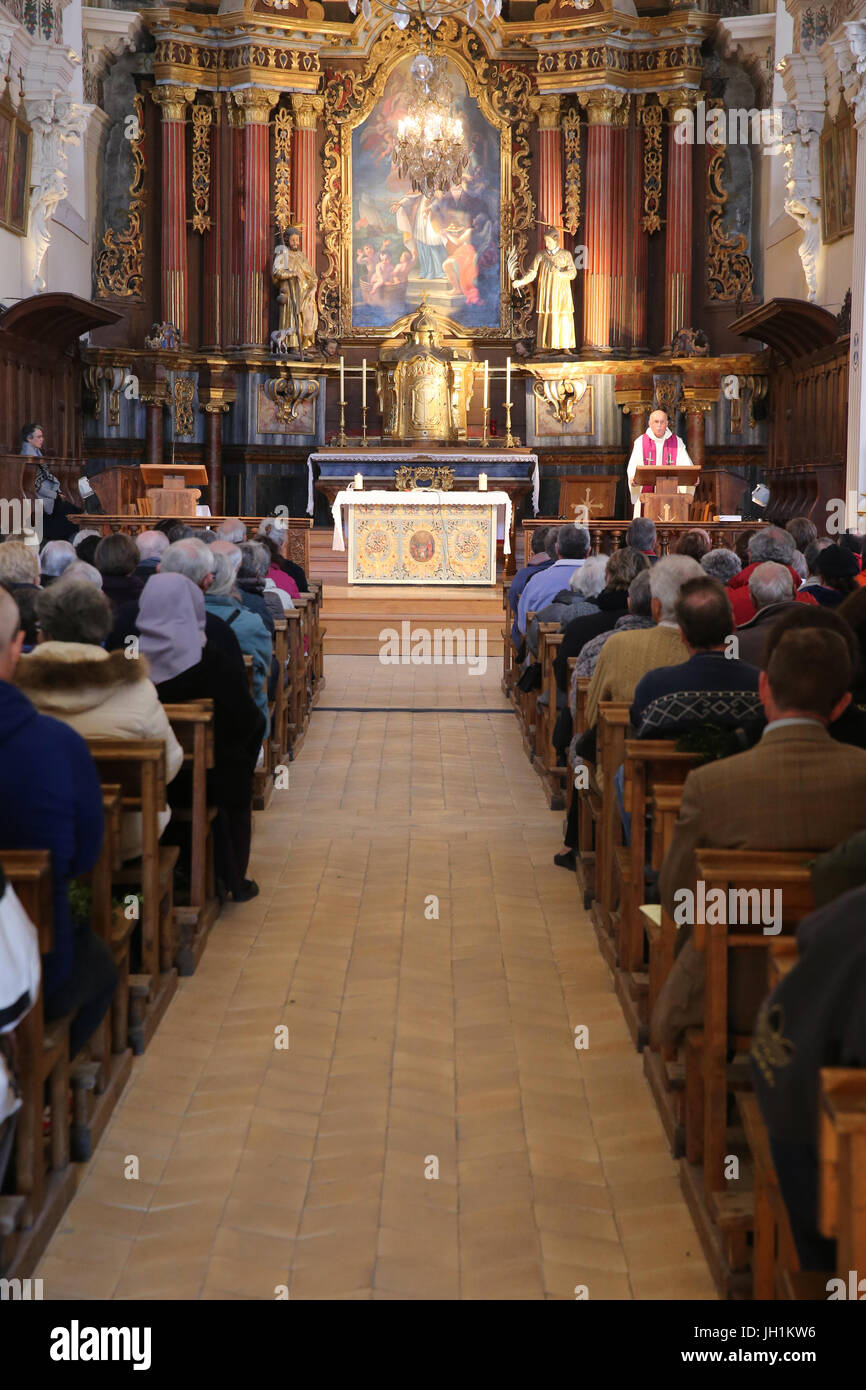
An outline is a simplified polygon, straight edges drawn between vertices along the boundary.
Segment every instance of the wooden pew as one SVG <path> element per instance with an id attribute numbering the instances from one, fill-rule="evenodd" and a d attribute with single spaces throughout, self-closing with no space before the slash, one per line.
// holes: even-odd
<path id="1" fill-rule="evenodd" d="M 614 783 L 615 770 L 622 764 L 629 723 L 630 702 L 604 702 L 599 703 L 597 729 L 596 791 L 598 798 L 598 816 L 595 823 L 596 845 L 596 897 L 590 910 L 602 953 L 612 972 L 616 969 L 615 917 L 616 893 L 614 870 L 615 852 L 622 842 L 622 828 Z"/>
<path id="2" fill-rule="evenodd" d="M 539 699 L 536 704 L 536 721 L 533 766 L 541 778 L 550 809 L 561 810 L 565 805 L 564 784 L 567 769 L 559 766 L 553 742 L 553 735 L 557 717 L 557 687 L 553 663 L 563 639 L 563 633 L 558 623 L 540 623 L 539 628 L 539 641 L 538 656 L 542 669 L 542 685 Z"/>
<path id="3" fill-rule="evenodd" d="M 728 1186 L 725 1157 L 736 1156 L 737 1141 L 727 1130 L 728 1088 L 749 1088 L 748 1068 L 728 1063 L 729 1049 L 745 1058 L 751 1045 L 751 1034 L 730 1033 L 728 1026 L 728 972 L 730 951 L 759 953 L 766 978 L 774 936 L 764 935 L 761 925 L 709 923 L 697 897 L 693 943 L 705 956 L 704 1028 L 689 1030 L 686 1040 L 686 1156 L 680 1161 L 680 1176 L 685 1196 L 719 1287 L 730 1293 L 737 1290 L 747 1259 L 747 1240 L 754 1221 L 754 1200 L 741 1181 Z M 791 936 L 800 920 L 813 906 L 811 878 L 807 863 L 810 851 L 753 851 L 700 848 L 696 853 L 698 876 L 708 892 L 719 887 L 724 891 L 781 890 L 781 932 Z"/>
<path id="4" fill-rule="evenodd" d="M 757 1099 L 752 1092 L 742 1092 L 737 1095 L 738 1108 L 751 1159 L 754 1200 L 754 1219 L 751 1256 L 752 1282 L 751 1297 L 755 1300 L 772 1300 L 790 1298 L 794 1290 L 798 1299 L 807 1296 L 786 1206 L 781 1191 L 771 1153 L 768 1134 L 761 1115 Z"/>
<path id="5" fill-rule="evenodd" d="M 179 937 L 175 961 L 180 977 L 192 975 L 204 951 L 209 932 L 220 911 L 220 905 L 215 890 L 215 872 L 212 827 L 217 809 L 208 806 L 207 775 L 214 765 L 213 701 L 205 699 L 199 701 L 164 705 L 165 712 L 184 754 L 184 767 L 190 771 L 192 797 L 189 811 L 173 809 L 173 819 L 190 824 L 190 879 L 189 902 L 173 907 Z"/>
<path id="6" fill-rule="evenodd" d="M 321 612 L 323 600 L 323 584 L 317 581 L 308 581 L 309 591 L 312 601 L 312 624 L 313 638 L 311 652 L 312 704 L 316 703 L 325 684 L 324 667 L 324 639 L 327 629 L 321 625 Z"/>
<path id="7" fill-rule="evenodd" d="M 679 1159 L 685 1151 L 685 1130 L 683 1108 L 685 1084 L 685 1069 L 678 1057 L 676 1049 L 658 1047 L 650 1036 L 643 1052 L 644 1072 L 652 1093 L 674 1157 Z M 658 904 L 642 904 L 639 913 L 648 948 L 647 1021 L 651 1022 L 659 995 L 673 965 L 678 928 L 669 914 Z M 682 798 L 683 783 L 672 785 L 656 783 L 652 791 L 653 835 L 652 848 L 652 866 L 658 872 L 669 849 Z"/>
<path id="8" fill-rule="evenodd" d="M 503 642 L 503 672 L 501 687 L 504 694 L 510 698 L 515 677 L 515 665 L 514 661 L 515 653 L 511 638 L 511 629 L 513 622 L 513 616 L 509 604 L 510 579 L 503 579 L 501 586 L 501 593 L 504 612 L 501 634 Z"/>
<path id="9" fill-rule="evenodd" d="M 26 1278 L 32 1274 L 74 1192 L 77 1173 L 69 1161 L 69 1064 L 68 1047 L 69 1017 L 45 1023 L 41 988 L 38 999 L 15 1030 L 22 1102 L 16 1116 L 14 1191 L 0 1199 L 0 1274 L 9 1278 Z M 50 853 L 41 851 L 0 851 L 4 872 L 38 931 L 40 953 L 47 954 L 53 949 L 53 903 Z M 47 1144 L 43 1135 L 44 1094 L 48 1086 L 51 1139 Z"/>
<path id="10" fill-rule="evenodd" d="M 80 1163 L 89 1159 L 108 1123 L 131 1073 L 132 1053 L 128 1043 L 128 1011 L 130 942 L 136 923 L 113 905 L 113 878 L 121 868 L 121 787 L 103 785 L 103 802 L 105 830 L 99 859 L 87 878 L 92 895 L 91 921 L 94 931 L 111 951 L 117 972 L 117 983 L 111 1008 L 85 1047 L 71 1063 L 70 1072 L 73 1106 L 70 1145 L 72 1158 Z"/>
<path id="11" fill-rule="evenodd" d="M 287 681 L 288 677 L 287 666 L 289 659 L 288 624 L 286 618 L 274 619 L 274 654 L 278 667 L 278 676 L 274 704 L 270 737 L 272 748 L 273 761 L 275 765 L 288 755 L 289 746 Z"/>
<path id="12" fill-rule="evenodd" d="M 306 727 L 305 714 L 305 667 L 302 637 L 302 616 L 299 608 L 286 611 L 288 652 L 288 680 L 286 688 L 288 750 L 289 760 L 293 760 L 302 745 Z"/>
<path id="13" fill-rule="evenodd" d="M 847 1290 L 850 1271 L 855 1271 L 857 1281 L 866 1280 L 866 1069 L 838 1068 L 822 1068 L 820 1082 L 819 1141 L 819 1228 L 823 1236 L 837 1240 L 836 1277 L 843 1280 Z M 856 1296 L 862 1298 L 866 1292 L 865 1282 Z"/>
<path id="14" fill-rule="evenodd" d="M 644 968 L 644 934 L 640 911 L 645 895 L 646 846 L 645 819 L 652 802 L 652 793 L 655 782 L 667 785 L 683 784 L 690 770 L 699 764 L 698 755 L 676 751 L 675 741 L 627 739 L 624 746 L 624 807 L 631 816 L 630 844 L 617 850 L 615 862 L 620 881 L 620 915 L 617 932 L 617 961 L 616 989 L 629 1027 L 637 1046 L 642 1049 L 646 1040 L 648 976 Z"/>
<path id="15" fill-rule="evenodd" d="M 578 882 L 583 896 L 584 908 L 589 910 L 596 894 L 597 874 L 597 838 L 594 830 L 601 813 L 601 799 L 597 784 L 589 777 L 586 786 L 579 789 L 575 787 L 577 764 L 570 764 L 567 781 L 569 797 L 577 796 L 578 845 L 576 853 Z M 580 734 L 586 730 L 586 704 L 591 677 L 579 677 L 577 681 L 576 705 L 572 711 L 574 734 Z M 569 659 L 569 691 L 571 687 L 571 675 L 577 660 L 575 656 Z"/>
<path id="16" fill-rule="evenodd" d="M 177 847 L 159 844 L 158 812 L 166 808 L 165 749 L 163 741 L 89 738 L 87 742 L 103 783 L 122 786 L 122 809 L 141 813 L 143 853 L 139 862 L 124 866 L 113 876 L 121 897 L 140 886 L 142 898 L 139 928 L 141 948 L 141 974 L 130 977 L 130 1010 L 129 1041 L 136 1056 L 145 1050 L 178 985 L 175 967 L 176 935 L 173 907 L 173 874 L 178 855 Z"/>

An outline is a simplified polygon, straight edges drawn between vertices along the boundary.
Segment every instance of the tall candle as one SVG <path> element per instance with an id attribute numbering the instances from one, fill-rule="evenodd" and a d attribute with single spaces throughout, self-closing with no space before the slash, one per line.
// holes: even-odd
<path id="1" fill-rule="evenodd" d="M 356 473 L 354 480 L 354 490 L 363 490 L 363 475 L 360 473 Z"/>
<path id="2" fill-rule="evenodd" d="M 366 408 L 367 402 L 367 381 L 366 377 L 367 369 L 367 360 L 362 358 L 362 406 Z"/>
<path id="3" fill-rule="evenodd" d="M 511 405 L 511 357 L 508 355 L 506 365 L 506 403 Z"/>
<path id="4" fill-rule="evenodd" d="M 345 403 L 344 376 L 344 358 L 341 354 L 339 365 L 340 365 L 340 404 Z"/>
<path id="5" fill-rule="evenodd" d="M 478 479 L 478 488 L 479 492 L 484 492 L 488 490 L 488 476 L 484 473 L 480 473 Z"/>
<path id="6" fill-rule="evenodd" d="M 487 409 L 489 405 L 489 360 L 485 359 L 484 370 L 483 409 Z"/>

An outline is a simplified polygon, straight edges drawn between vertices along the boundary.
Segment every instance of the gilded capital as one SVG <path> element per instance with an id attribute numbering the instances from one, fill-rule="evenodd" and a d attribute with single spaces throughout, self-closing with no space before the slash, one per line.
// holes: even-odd
<path id="1" fill-rule="evenodd" d="M 659 105 L 673 109 L 686 109 L 693 110 L 700 100 L 706 100 L 706 96 L 700 89 L 688 88 L 679 88 L 658 93 Z"/>
<path id="2" fill-rule="evenodd" d="M 543 130 L 555 130 L 561 128 L 561 98 L 557 95 L 545 95 L 534 95 L 530 99 L 530 106 L 538 121 L 538 129 Z"/>
<path id="3" fill-rule="evenodd" d="M 320 95 L 304 95 L 293 95 L 291 99 L 295 119 L 295 123 L 298 130 L 315 130 L 324 109 L 324 97 Z"/>
<path id="4" fill-rule="evenodd" d="M 230 94 L 239 118 L 232 124 L 247 125 L 267 125 L 271 109 L 276 105 L 280 95 L 278 91 L 268 89 L 249 88 L 238 91 L 234 91 Z"/>
<path id="5" fill-rule="evenodd" d="M 196 96 L 196 87 L 186 87 L 174 84 L 156 85 L 151 91 L 151 96 L 155 103 L 161 108 L 163 120 L 181 122 L 185 120 L 187 105 L 192 104 Z"/>
<path id="6" fill-rule="evenodd" d="M 587 119 L 590 126 L 622 124 L 623 112 L 627 118 L 629 99 L 629 94 L 603 89 L 580 93 L 578 97 L 579 103 L 587 111 Z"/>

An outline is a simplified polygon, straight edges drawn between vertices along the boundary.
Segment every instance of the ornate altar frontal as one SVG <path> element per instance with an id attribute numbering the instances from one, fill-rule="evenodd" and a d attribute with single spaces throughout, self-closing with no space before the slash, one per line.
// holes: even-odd
<path id="1" fill-rule="evenodd" d="M 495 507 L 458 508 L 445 503 L 426 506 L 402 506 L 398 503 L 386 508 L 360 505 L 351 508 L 349 528 L 349 579 L 351 583 L 452 584 L 493 584 L 496 576 L 496 546 Z"/>

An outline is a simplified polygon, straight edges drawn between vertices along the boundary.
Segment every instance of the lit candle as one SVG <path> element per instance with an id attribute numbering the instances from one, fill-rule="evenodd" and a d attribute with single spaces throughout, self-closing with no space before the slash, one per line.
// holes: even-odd
<path id="1" fill-rule="evenodd" d="M 345 404 L 344 376 L 344 358 L 341 354 L 340 361 L 340 404 Z"/>
<path id="2" fill-rule="evenodd" d="M 511 404 L 511 357 L 508 355 L 506 365 L 506 404 Z"/>
<path id="3" fill-rule="evenodd" d="M 485 359 L 484 370 L 483 409 L 487 409 L 489 405 L 489 360 Z"/>
<path id="4" fill-rule="evenodd" d="M 480 473 L 478 479 L 478 488 L 479 492 L 486 492 L 488 489 L 488 475 L 485 473 Z"/>
<path id="5" fill-rule="evenodd" d="M 367 402 L 367 382 L 366 377 L 367 367 L 367 363 L 366 359 L 362 359 L 362 406 L 366 408 Z"/>
<path id="6" fill-rule="evenodd" d="M 354 480 L 354 490 L 363 490 L 363 475 L 360 473 L 356 473 Z"/>

